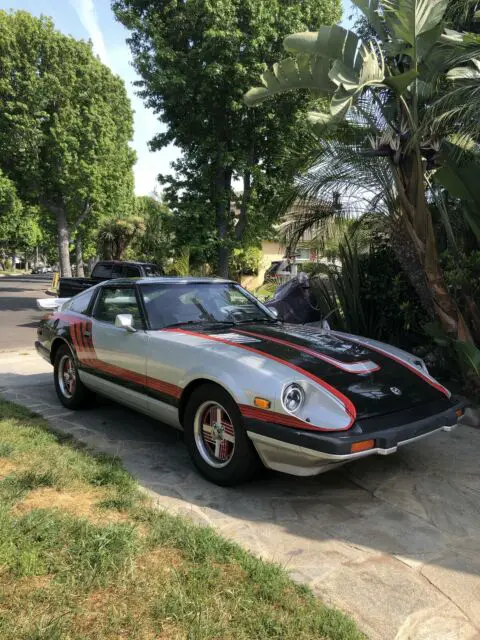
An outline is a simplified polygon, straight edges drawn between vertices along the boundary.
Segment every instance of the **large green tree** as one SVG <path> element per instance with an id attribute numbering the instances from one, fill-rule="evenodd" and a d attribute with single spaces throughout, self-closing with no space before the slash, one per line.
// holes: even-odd
<path id="1" fill-rule="evenodd" d="M 463 314 L 447 286 L 440 265 L 432 218 L 431 201 L 435 194 L 430 188 L 432 174 L 438 167 L 444 145 L 461 129 L 462 119 L 452 119 L 434 107 L 439 83 L 446 83 L 445 73 L 464 44 L 464 36 L 446 32 L 445 13 L 449 0 L 352 0 L 365 14 L 371 39 L 362 40 L 353 32 L 339 27 L 322 26 L 318 32 L 299 33 L 288 36 L 283 44 L 291 55 L 262 77 L 263 86 L 250 89 L 245 98 L 250 105 L 260 104 L 271 96 L 294 90 L 311 89 L 329 100 L 329 111 L 310 114 L 319 140 L 308 171 L 302 175 L 296 194 L 314 203 L 318 199 L 330 200 L 340 192 L 345 209 L 349 203 L 359 204 L 363 200 L 360 210 L 381 212 L 388 221 L 392 241 L 397 243 L 402 264 L 427 308 L 433 311 L 448 335 L 463 341 L 471 341 L 472 337 Z M 303 223 L 303 229 L 318 223 L 318 216 L 312 215 L 308 224 Z M 478 318 L 478 312 L 472 303 L 469 314 Z M 477 52 L 469 51 L 467 55 L 473 60 Z M 337 135 L 332 135 L 332 127 L 336 127 Z"/>
<path id="2" fill-rule="evenodd" d="M 201 172 L 203 187 L 198 192 L 198 179 L 190 194 L 199 193 L 197 207 L 209 207 L 208 221 L 214 220 L 218 259 L 217 272 L 227 276 L 229 254 L 233 245 L 241 241 L 246 231 L 258 221 L 250 218 L 262 204 L 256 196 L 273 175 L 281 182 L 288 179 L 277 159 L 300 133 L 295 118 L 307 102 L 304 95 L 284 96 L 278 109 L 269 104 L 254 112 L 244 108 L 241 87 L 247 85 L 278 56 L 283 36 L 295 29 L 313 28 L 322 23 L 332 23 L 340 18 L 340 0 L 190 0 L 184 3 L 173 0 L 114 0 L 113 5 L 117 17 L 132 33 L 130 41 L 135 66 L 141 77 L 141 95 L 167 126 L 166 132 L 155 136 L 151 147 L 159 149 L 172 142 L 185 151 L 185 160 L 180 172 L 170 183 L 187 181 L 192 173 Z M 233 194 L 232 184 L 238 183 L 243 196 L 237 199 Z M 239 216 L 232 215 L 232 201 L 237 205 Z"/>
<path id="3" fill-rule="evenodd" d="M 134 154 L 127 144 L 132 136 L 133 120 L 131 108 L 123 82 L 93 55 L 91 44 L 73 39 L 57 31 L 49 18 L 36 18 L 25 12 L 7 13 L 0 10 L 0 105 L 0 167 L 14 182 L 22 201 L 40 205 L 55 218 L 61 274 L 71 276 L 69 248 L 72 235 L 82 238 L 78 232 L 83 224 L 93 225 L 97 216 L 106 212 L 120 212 L 133 206 L 133 182 L 132 169 Z"/>

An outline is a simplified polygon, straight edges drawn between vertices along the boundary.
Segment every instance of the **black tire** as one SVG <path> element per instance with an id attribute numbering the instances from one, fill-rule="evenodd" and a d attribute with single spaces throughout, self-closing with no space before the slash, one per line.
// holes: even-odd
<path id="1" fill-rule="evenodd" d="M 94 395 L 90 390 L 86 388 L 80 380 L 76 360 L 70 348 L 66 345 L 60 346 L 55 355 L 54 368 L 54 381 L 56 393 L 62 405 L 69 409 L 73 409 L 85 408 L 91 405 Z M 67 368 L 73 378 L 73 387 L 67 379 L 69 376 L 66 370 Z"/>
<path id="2" fill-rule="evenodd" d="M 239 408 L 228 393 L 215 384 L 204 384 L 196 389 L 189 398 L 184 417 L 184 435 L 187 448 L 194 463 L 205 478 L 221 486 L 233 486 L 250 480 L 262 466 L 252 443 L 246 434 Z M 210 427 L 212 419 L 209 425 L 203 424 L 208 421 L 207 415 L 216 415 L 219 407 L 223 410 L 219 424 L 216 420 L 209 433 L 204 431 Z"/>

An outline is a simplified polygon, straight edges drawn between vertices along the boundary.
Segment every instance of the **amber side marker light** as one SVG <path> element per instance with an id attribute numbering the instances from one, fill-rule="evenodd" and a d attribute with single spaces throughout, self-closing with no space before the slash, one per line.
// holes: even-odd
<path id="1" fill-rule="evenodd" d="M 368 450 L 374 448 L 375 444 L 375 440 L 371 439 L 373 440 L 369 440 L 352 443 L 351 448 L 351 453 L 354 453 L 363 451 Z"/>
<path id="2" fill-rule="evenodd" d="M 456 415 L 457 417 L 461 417 L 464 414 L 463 409 L 457 409 L 456 411 Z"/>
<path id="3" fill-rule="evenodd" d="M 264 409 L 268 409 L 271 407 L 271 403 L 269 400 L 262 398 L 258 397 L 254 397 L 254 405 L 259 408 Z"/>

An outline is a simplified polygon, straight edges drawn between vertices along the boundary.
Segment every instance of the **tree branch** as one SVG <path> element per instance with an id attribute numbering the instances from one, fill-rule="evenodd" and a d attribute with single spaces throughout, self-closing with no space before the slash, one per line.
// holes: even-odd
<path id="1" fill-rule="evenodd" d="M 72 233 L 76 231 L 84 221 L 91 211 L 93 207 L 89 200 L 87 201 L 84 206 L 83 210 L 78 219 L 73 223 L 71 227 L 71 231 Z"/>

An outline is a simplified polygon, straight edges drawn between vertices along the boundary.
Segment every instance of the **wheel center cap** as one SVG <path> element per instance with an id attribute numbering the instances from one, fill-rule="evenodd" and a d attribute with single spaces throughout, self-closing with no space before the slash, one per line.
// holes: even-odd
<path id="1" fill-rule="evenodd" d="M 214 439 L 218 440 L 223 439 L 224 430 L 222 425 L 218 423 L 214 423 L 212 427 L 212 432 Z"/>

